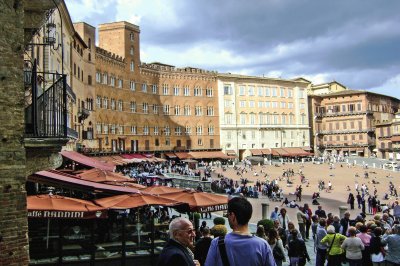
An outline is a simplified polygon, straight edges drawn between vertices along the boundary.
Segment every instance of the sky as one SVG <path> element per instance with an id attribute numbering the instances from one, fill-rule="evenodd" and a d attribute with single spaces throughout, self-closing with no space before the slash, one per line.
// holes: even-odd
<path id="1" fill-rule="evenodd" d="M 400 98 L 400 1 L 396 0 L 375 1 L 369 0 L 206 0 L 65 0 L 73 22 L 83 21 L 95 27 L 102 23 L 118 21 L 127 21 L 139 26 L 141 31 L 140 36 L 141 61 L 146 63 L 159 62 L 180 67 L 190 66 L 218 72 L 289 79 L 299 77 L 306 78 L 315 84 L 336 81 L 352 89 L 367 90 Z"/>

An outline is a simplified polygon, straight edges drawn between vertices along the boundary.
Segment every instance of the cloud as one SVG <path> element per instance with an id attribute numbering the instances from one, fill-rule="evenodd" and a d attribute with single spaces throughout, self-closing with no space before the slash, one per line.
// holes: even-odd
<path id="1" fill-rule="evenodd" d="M 86 19 L 89 24 L 126 20 L 141 27 L 141 59 L 145 62 L 162 62 L 180 67 L 191 66 L 217 71 L 260 76 L 267 75 L 289 78 L 302 76 L 316 83 L 335 80 L 351 88 L 368 89 L 399 85 L 392 82 L 399 76 L 400 62 L 400 22 L 400 1 L 388 0 L 383 4 L 372 1 L 355 0 L 341 1 L 281 0 L 216 1 L 212 0 L 194 1 L 176 0 L 97 0 L 71 1 L 71 17 Z"/>

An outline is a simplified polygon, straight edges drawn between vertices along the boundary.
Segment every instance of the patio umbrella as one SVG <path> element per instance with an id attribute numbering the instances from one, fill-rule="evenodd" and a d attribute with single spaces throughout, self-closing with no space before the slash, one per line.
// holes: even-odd
<path id="1" fill-rule="evenodd" d="M 75 219 L 107 218 L 107 213 L 105 208 L 97 205 L 92 202 L 80 199 L 73 198 L 56 195 L 50 195 L 46 194 L 44 195 L 38 195 L 28 196 L 27 200 L 28 218 L 52 218 Z"/>
<path id="2" fill-rule="evenodd" d="M 73 198 L 56 195 L 44 194 L 46 195 L 35 195 L 27 197 L 27 202 L 28 218 L 43 218 L 48 219 L 47 224 L 47 236 L 46 245 L 48 249 L 49 241 L 50 219 L 86 219 L 103 218 L 107 218 L 107 210 L 103 207 L 101 207 L 89 201 Z"/>
<path id="3" fill-rule="evenodd" d="M 112 181 L 110 182 L 105 182 L 103 183 L 113 185 L 120 186 L 129 187 L 141 190 L 142 189 L 146 188 L 146 186 L 136 183 L 130 182 L 124 182 Z"/>
<path id="4" fill-rule="evenodd" d="M 197 192 L 192 190 L 190 191 L 183 191 L 171 193 L 161 195 L 166 198 L 182 202 L 188 203 L 191 211 L 202 212 L 209 212 L 226 210 L 227 208 L 228 198 L 225 196 L 204 192 Z"/>
<path id="5" fill-rule="evenodd" d="M 149 186 L 151 187 L 146 187 L 143 189 L 140 190 L 142 191 L 150 194 L 157 195 L 161 195 L 165 194 L 178 192 L 182 192 L 183 190 L 178 188 L 165 186 Z"/>
<path id="6" fill-rule="evenodd" d="M 95 202 L 101 206 L 111 209 L 128 209 L 141 207 L 146 206 L 170 206 L 168 207 L 176 206 L 180 206 L 188 210 L 187 204 L 178 201 L 157 196 L 148 194 L 137 193 L 135 194 L 128 194 L 113 196 L 96 200 Z M 123 265 L 125 262 L 125 216 L 123 217 L 122 225 L 123 223 L 122 242 L 123 242 L 122 247 L 123 253 L 122 257 Z M 154 253 L 154 219 L 152 219 L 152 245 L 152 253 Z M 140 246 L 140 228 L 138 222 L 137 226 L 138 236 L 138 243 Z"/>
<path id="7" fill-rule="evenodd" d="M 157 196 L 149 194 L 135 193 L 137 194 L 126 194 L 114 196 L 109 197 L 96 200 L 95 202 L 99 205 L 105 208 L 114 209 L 128 209 L 141 207 L 146 206 L 171 206 L 184 205 L 185 203 L 175 200 Z"/>
<path id="8" fill-rule="evenodd" d="M 108 182 L 132 182 L 136 181 L 123 175 L 122 174 L 96 168 L 92 168 L 94 169 L 87 170 L 82 172 L 76 175 L 80 178 L 84 180 L 89 181 L 101 183 Z"/>

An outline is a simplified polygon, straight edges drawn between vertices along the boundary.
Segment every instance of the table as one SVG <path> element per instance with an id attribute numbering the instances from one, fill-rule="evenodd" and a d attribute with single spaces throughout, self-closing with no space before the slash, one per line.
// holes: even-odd
<path id="1" fill-rule="evenodd" d="M 160 239 L 156 239 L 155 241 L 154 239 L 154 245 L 157 245 L 164 244 L 167 242 L 165 241 Z M 151 245 L 151 241 L 144 241 L 145 244 Z"/>
<path id="2" fill-rule="evenodd" d="M 107 248 L 120 247 L 122 246 L 122 242 L 121 241 L 118 241 L 114 242 L 100 243 L 95 245 L 97 249 L 102 248 Z M 125 245 L 127 246 L 125 247 L 134 247 L 138 244 L 132 241 L 126 241 Z"/>
<path id="3" fill-rule="evenodd" d="M 62 250 L 82 250 L 82 246 L 78 244 L 67 244 L 69 245 L 64 245 L 62 246 Z"/>

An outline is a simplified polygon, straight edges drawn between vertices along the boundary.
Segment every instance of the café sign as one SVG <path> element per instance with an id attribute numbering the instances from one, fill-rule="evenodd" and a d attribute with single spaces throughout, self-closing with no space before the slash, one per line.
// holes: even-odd
<path id="1" fill-rule="evenodd" d="M 218 205 L 203 207 L 199 207 L 198 211 L 201 212 L 211 212 L 227 210 L 228 205 L 226 204 L 222 204 Z"/>
<path id="2" fill-rule="evenodd" d="M 80 219 L 87 218 L 84 211 L 55 211 L 35 210 L 31 210 L 29 211 L 28 212 L 28 218 L 54 218 L 73 219 Z"/>

